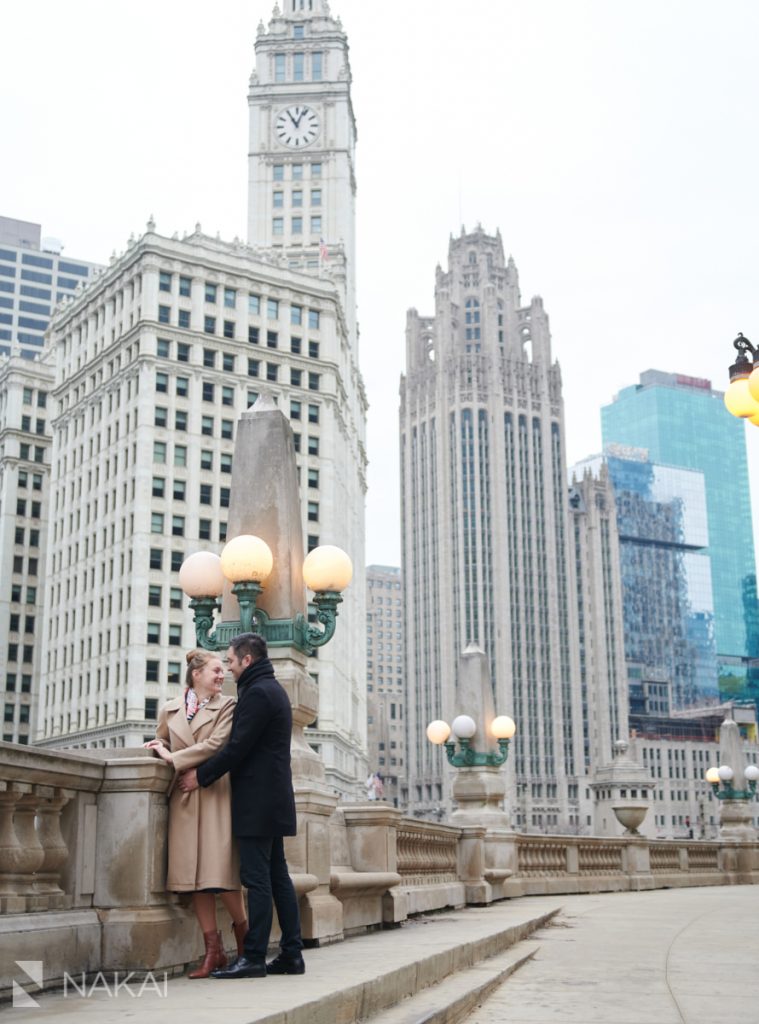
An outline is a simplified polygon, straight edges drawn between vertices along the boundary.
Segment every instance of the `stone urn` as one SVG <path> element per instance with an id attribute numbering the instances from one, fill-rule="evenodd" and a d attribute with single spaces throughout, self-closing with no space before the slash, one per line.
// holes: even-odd
<path id="1" fill-rule="evenodd" d="M 625 835 L 632 835 L 639 836 L 638 827 L 644 820 L 648 811 L 648 805 L 640 804 L 620 804 L 611 806 L 618 821 L 625 829 Z"/>

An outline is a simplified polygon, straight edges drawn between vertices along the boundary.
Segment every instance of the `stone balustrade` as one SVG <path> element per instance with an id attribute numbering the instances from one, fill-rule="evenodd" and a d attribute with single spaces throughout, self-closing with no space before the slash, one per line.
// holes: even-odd
<path id="1" fill-rule="evenodd" d="M 0 742 L 0 997 L 9 992 L 17 961 L 44 959 L 46 985 L 63 976 L 109 970 L 180 970 L 200 953 L 201 933 L 185 901 L 165 892 L 169 768 L 145 750 L 75 752 L 41 750 Z M 613 838 L 525 835 L 473 823 L 446 825 L 407 818 L 384 802 L 334 807 L 334 797 L 321 797 L 319 820 L 312 812 L 319 793 L 295 794 L 303 821 L 298 836 L 288 840 L 288 854 L 302 908 L 304 938 L 311 946 L 373 928 L 399 926 L 411 914 L 526 895 L 631 890 L 690 885 L 752 884 L 759 881 L 759 843 L 738 841 L 652 841 L 640 836 Z"/>

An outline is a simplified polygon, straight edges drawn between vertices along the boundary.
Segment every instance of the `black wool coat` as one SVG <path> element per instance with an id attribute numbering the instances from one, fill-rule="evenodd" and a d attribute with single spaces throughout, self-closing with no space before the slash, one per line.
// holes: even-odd
<path id="1" fill-rule="evenodd" d="M 238 700 L 234 711 L 230 736 L 225 746 L 197 769 L 198 783 L 205 788 L 226 773 L 230 773 L 232 796 L 232 830 L 235 836 L 278 837 L 296 835 L 296 815 L 290 763 L 290 748 L 292 728 L 292 713 L 288 695 L 274 677 L 272 664 L 268 658 L 263 658 L 248 666 L 238 678 Z"/>

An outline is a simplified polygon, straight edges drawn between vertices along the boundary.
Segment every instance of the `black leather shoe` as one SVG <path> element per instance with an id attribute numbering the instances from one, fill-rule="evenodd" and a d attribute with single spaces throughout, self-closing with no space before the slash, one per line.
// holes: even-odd
<path id="1" fill-rule="evenodd" d="M 219 968 L 211 972 L 211 977 L 222 979 L 247 978 L 256 978 L 265 977 L 267 973 L 266 965 L 264 961 L 255 961 L 247 959 L 244 955 L 237 958 L 234 962 L 225 968 Z"/>
<path id="2" fill-rule="evenodd" d="M 268 974 L 275 975 L 297 975 L 305 973 L 305 964 L 303 956 L 291 957 L 281 954 L 266 965 L 266 970 Z"/>

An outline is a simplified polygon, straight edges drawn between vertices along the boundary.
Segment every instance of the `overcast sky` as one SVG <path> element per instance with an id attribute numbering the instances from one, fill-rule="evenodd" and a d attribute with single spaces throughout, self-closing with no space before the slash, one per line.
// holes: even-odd
<path id="1" fill-rule="evenodd" d="M 446 261 L 449 234 L 480 222 L 489 233 L 498 228 L 519 269 L 523 300 L 540 293 L 551 319 L 554 355 L 562 366 L 570 462 L 600 449 L 600 406 L 649 367 L 709 378 L 724 389 L 737 330 L 759 343 L 757 67 L 759 4 L 752 0 L 468 0 L 332 0 L 349 34 L 358 132 L 358 266 L 361 363 L 371 404 L 368 432 L 370 487 L 367 509 L 367 561 L 398 565 L 400 554 L 397 409 L 407 307 L 432 314 L 435 265 Z M 257 22 L 270 16 L 272 4 L 263 0 L 66 0 L 4 5 L 0 92 L 1 123 L 0 214 L 42 223 L 44 234 L 59 237 L 68 256 L 103 262 L 154 214 L 160 233 L 191 230 L 196 222 L 227 239 L 246 234 L 247 89 Z M 748 427 L 755 519 L 759 523 L 759 428 Z"/>

